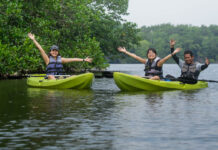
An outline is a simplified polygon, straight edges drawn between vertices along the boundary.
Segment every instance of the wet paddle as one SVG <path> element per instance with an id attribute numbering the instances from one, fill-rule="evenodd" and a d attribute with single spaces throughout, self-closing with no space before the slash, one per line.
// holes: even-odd
<path id="1" fill-rule="evenodd" d="M 169 75 L 165 75 L 167 76 L 163 79 L 168 79 L 174 81 L 181 81 L 179 79 L 173 76 L 168 74 Z M 211 82 L 213 82 L 218 83 L 218 81 L 214 80 L 198 79 L 198 81 Z"/>

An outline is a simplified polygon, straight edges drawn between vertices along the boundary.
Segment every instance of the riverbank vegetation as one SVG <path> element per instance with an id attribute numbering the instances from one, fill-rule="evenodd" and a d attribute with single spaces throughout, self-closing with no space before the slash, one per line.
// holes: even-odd
<path id="1" fill-rule="evenodd" d="M 183 59 L 183 51 L 188 49 L 193 51 L 195 56 L 195 59 L 200 62 L 204 63 L 205 57 L 208 57 L 211 63 L 218 63 L 218 25 L 202 26 L 181 25 L 161 24 L 162 25 L 148 26 L 150 27 L 144 26 L 140 28 L 140 32 L 138 34 L 141 39 L 139 42 L 140 44 L 139 46 L 131 47 L 127 48 L 132 52 L 135 53 L 140 56 L 145 57 L 146 57 L 146 52 L 149 47 L 152 47 L 156 49 L 159 56 L 163 57 L 169 54 L 170 52 L 170 48 L 169 43 L 170 39 L 175 39 L 176 43 L 175 47 L 181 47 L 182 51 L 178 54 L 179 57 Z M 137 62 L 133 59 L 127 56 L 123 55 L 123 59 L 120 60 L 121 63 L 135 63 Z M 171 58 L 168 62 L 170 63 L 174 63 L 174 62 Z"/>
<path id="2" fill-rule="evenodd" d="M 138 38 L 136 24 L 123 20 L 121 16 L 127 15 L 128 1 L 129 0 L 64 0 L 66 1 L 59 0 L 8 0 L 0 2 L 0 48 L 0 75 L 21 74 L 36 72 L 43 72 L 45 69 L 45 65 L 38 50 L 33 43 L 26 35 L 30 32 L 36 35 L 36 39 L 48 53 L 51 45 L 55 44 L 60 47 L 60 52 L 63 57 L 76 57 L 83 58 L 87 56 L 94 58 L 92 64 L 78 62 L 65 65 L 65 71 L 80 71 L 86 69 L 95 68 L 100 69 L 108 66 L 108 59 L 111 59 L 116 52 L 114 50 L 119 45 L 129 45 L 137 44 Z"/>

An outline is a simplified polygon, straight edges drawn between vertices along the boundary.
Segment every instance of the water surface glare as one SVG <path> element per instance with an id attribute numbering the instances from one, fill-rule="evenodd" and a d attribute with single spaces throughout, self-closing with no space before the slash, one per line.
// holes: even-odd
<path id="1" fill-rule="evenodd" d="M 171 150 L 185 150 L 190 149 L 197 150 L 218 150 L 218 91 L 218 83 L 210 83 L 208 88 L 198 90 L 182 91 L 146 92 L 121 92 L 115 84 L 113 79 L 105 78 L 100 79 L 95 79 L 91 90 L 78 90 L 66 89 L 62 90 L 54 89 L 49 89 L 31 88 L 26 85 L 26 80 L 0 80 L 0 149 L 73 149 L 78 150 L 93 149 L 138 150 L 160 150 L 164 149 Z M 119 65 L 113 64 L 108 70 L 115 70 L 137 75 L 143 75 L 144 66 L 135 64 Z M 205 79 L 218 80 L 218 65 L 210 65 L 208 69 L 201 73 L 200 78 Z M 164 65 L 164 74 L 171 74 L 175 76 L 180 76 L 179 68 L 175 65 Z"/>

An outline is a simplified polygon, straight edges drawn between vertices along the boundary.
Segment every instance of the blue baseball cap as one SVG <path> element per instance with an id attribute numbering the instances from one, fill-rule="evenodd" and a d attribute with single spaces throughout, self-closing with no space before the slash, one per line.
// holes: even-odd
<path id="1" fill-rule="evenodd" d="M 50 51 L 52 50 L 56 50 L 59 51 L 59 47 L 57 45 L 53 45 L 50 47 Z"/>

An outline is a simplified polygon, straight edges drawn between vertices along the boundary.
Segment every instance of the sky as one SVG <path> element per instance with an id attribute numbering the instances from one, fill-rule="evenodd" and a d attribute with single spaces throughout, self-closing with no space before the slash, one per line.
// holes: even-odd
<path id="1" fill-rule="evenodd" d="M 156 25 L 166 23 L 170 23 L 174 25 L 182 24 L 186 24 L 195 26 L 199 26 L 203 25 L 208 26 L 213 24 L 214 25 L 218 25 L 218 0 L 129 0 L 129 4 L 128 11 L 129 15 L 123 18 L 135 23 L 140 27 L 145 25 L 146 26 Z"/>

